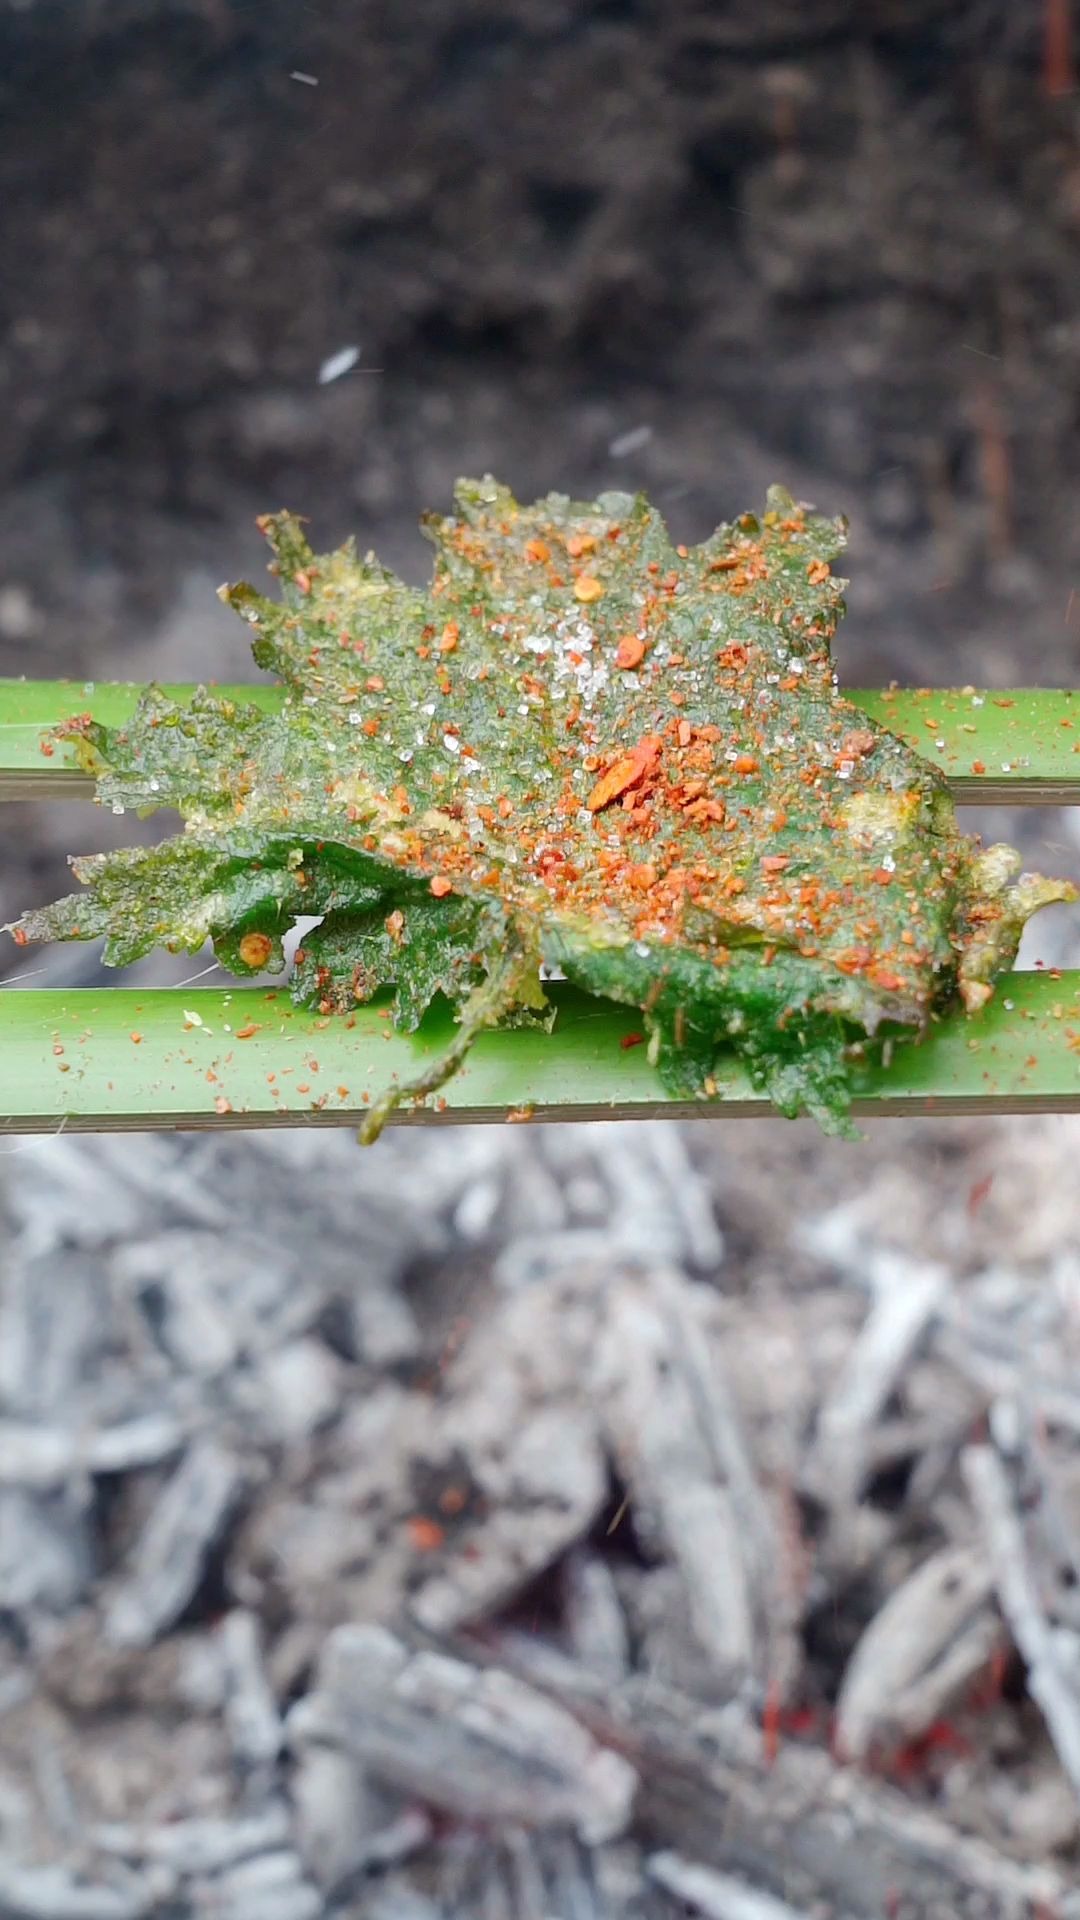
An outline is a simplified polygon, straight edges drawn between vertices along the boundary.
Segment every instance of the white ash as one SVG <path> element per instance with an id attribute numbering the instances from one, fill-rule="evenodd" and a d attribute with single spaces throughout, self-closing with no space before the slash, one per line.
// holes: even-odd
<path id="1" fill-rule="evenodd" d="M 914 1916 L 941 1904 L 960 1920 L 1020 1920 L 1036 1903 L 1076 1920 L 1077 1762 L 1074 1672 L 1080 1633 L 1080 1210 L 1070 1121 L 878 1131 L 858 1164 L 808 1151 L 800 1128 L 683 1129 L 667 1124 L 401 1132 L 364 1155 L 344 1135 L 55 1141 L 0 1167 L 0 1907 L 29 1919 L 314 1920 L 330 1907 L 361 1920 L 551 1914 L 561 1920 L 672 1920 L 676 1912 L 878 1918 L 895 1889 Z"/>

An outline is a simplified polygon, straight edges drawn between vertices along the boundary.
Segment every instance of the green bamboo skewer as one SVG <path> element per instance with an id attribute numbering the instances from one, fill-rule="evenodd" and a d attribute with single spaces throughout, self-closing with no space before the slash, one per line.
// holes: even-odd
<path id="1" fill-rule="evenodd" d="M 431 1013 L 416 1036 L 398 1034 L 378 1004 L 357 1009 L 355 1016 L 328 1018 L 294 1007 L 284 990 L 233 988 L 0 992 L 0 1064 L 4 1128 L 12 1133 L 111 1130 L 358 1124 L 368 1103 L 396 1076 L 408 1077 L 445 1044 L 451 1025 L 449 1013 Z M 559 1011 L 552 1034 L 521 1028 L 483 1035 L 437 1105 L 398 1113 L 398 1122 L 448 1123 L 485 1120 L 767 1116 L 771 1111 L 734 1064 L 722 1077 L 716 1102 L 685 1102 L 664 1096 L 638 1036 L 640 1015 L 558 985 L 550 989 Z M 1080 973 L 1015 974 L 977 1017 L 944 1021 L 921 1046 L 899 1047 L 891 1069 L 869 1069 L 855 1112 L 867 1116 L 1076 1110 L 1080 1103 Z"/>
<path id="2" fill-rule="evenodd" d="M 1080 802 L 1080 692 L 1047 689 L 985 690 L 965 689 L 854 690 L 847 695 L 861 709 L 900 735 L 944 772 L 957 799 L 969 804 L 1067 804 Z M 119 725 L 131 714 L 141 688 L 135 684 L 0 679 L 0 798 L 86 797 L 91 784 L 66 762 L 63 748 L 44 754 L 50 729 L 74 714 L 88 712 L 104 724 Z M 216 688 L 219 693 L 272 711 L 284 697 L 281 687 L 266 682 Z M 163 690 L 176 699 L 190 698 L 192 686 L 167 686 Z"/>

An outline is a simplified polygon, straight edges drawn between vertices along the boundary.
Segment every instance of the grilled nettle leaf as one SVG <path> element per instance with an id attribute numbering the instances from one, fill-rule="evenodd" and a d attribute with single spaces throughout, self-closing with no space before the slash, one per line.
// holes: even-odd
<path id="1" fill-rule="evenodd" d="M 201 691 L 184 707 L 151 690 L 121 730 L 74 722 L 66 728 L 107 807 L 179 810 L 185 831 L 162 844 L 73 862 L 86 892 L 21 920 L 19 938 L 105 938 L 107 961 L 121 964 L 157 945 L 195 951 L 208 936 L 225 964 L 240 975 L 282 966 L 281 937 L 298 915 L 323 916 L 292 977 L 293 994 L 330 1012 L 392 987 L 399 1025 L 414 1028 L 436 993 L 450 1000 L 459 1022 L 452 1049 L 412 1085 L 395 1087 L 372 1109 L 364 1132 L 372 1138 L 396 1100 L 429 1094 L 453 1072 L 481 1028 L 515 1017 L 543 1018 L 542 960 L 585 989 L 641 1008 L 662 1080 L 681 1095 L 715 1094 L 732 1050 L 779 1110 L 843 1132 L 862 1063 L 886 1035 L 918 1037 L 952 1001 L 976 1010 L 1013 958 L 1025 919 L 1041 904 L 1076 896 L 1066 884 L 1020 875 L 1017 856 L 963 837 L 938 770 L 842 699 L 829 650 L 843 600 L 832 566 L 843 545 L 843 523 L 818 518 L 774 488 L 762 518 L 746 515 L 694 549 L 676 546 L 645 499 L 612 492 L 587 505 L 554 494 L 527 508 L 488 478 L 458 485 L 455 515 L 426 521 L 437 555 L 432 586 L 417 591 L 353 547 L 316 557 L 298 520 L 284 512 L 264 519 L 281 599 L 238 585 L 222 593 L 253 629 L 255 659 L 286 683 L 286 705 L 272 716 Z"/>

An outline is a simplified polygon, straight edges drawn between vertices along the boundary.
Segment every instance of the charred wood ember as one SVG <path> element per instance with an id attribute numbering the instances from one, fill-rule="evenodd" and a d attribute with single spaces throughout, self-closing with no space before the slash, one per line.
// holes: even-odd
<path id="1" fill-rule="evenodd" d="M 1080 1566 L 1079 1221 L 1059 1218 L 1077 1133 L 1069 1122 L 1026 1146 L 1004 1121 L 989 1135 L 1002 1175 L 972 1213 L 964 1173 L 932 1222 L 909 1198 L 933 1174 L 934 1126 L 868 1145 L 860 1192 L 811 1180 L 792 1134 L 769 1156 L 660 1123 L 387 1136 L 371 1156 L 332 1136 L 53 1142 L 0 1166 L 4 1245 L 0 1308 L 0 1908 L 21 1920 L 315 1920 L 328 1911 L 360 1920 L 711 1920 L 920 1920 L 1076 1920 L 1080 1790 L 1076 1577 Z M 1051 1245 L 1014 1201 L 1041 1180 L 1058 1196 Z M 982 1166 L 988 1131 L 974 1124 L 951 1148 Z"/>

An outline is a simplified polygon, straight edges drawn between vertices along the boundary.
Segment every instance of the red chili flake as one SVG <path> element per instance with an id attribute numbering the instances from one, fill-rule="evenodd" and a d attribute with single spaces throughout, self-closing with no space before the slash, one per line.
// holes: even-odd
<path id="1" fill-rule="evenodd" d="M 984 762 L 980 760 L 974 760 L 971 764 L 971 771 L 977 775 L 983 775 L 986 771 L 986 767 Z"/>
<path id="2" fill-rule="evenodd" d="M 645 1034 L 635 1031 L 622 1036 L 619 1043 L 621 1050 L 629 1050 L 645 1043 Z"/>
<path id="3" fill-rule="evenodd" d="M 527 542 L 524 550 L 526 558 L 530 561 L 539 564 L 547 563 L 551 556 L 550 548 L 542 539 L 536 538 Z"/>
<path id="4" fill-rule="evenodd" d="M 508 818 L 512 812 L 512 804 L 507 796 L 503 795 L 497 799 L 497 810 L 500 818 L 504 820 Z"/>
<path id="5" fill-rule="evenodd" d="M 760 862 L 764 873 L 777 873 L 783 871 L 789 863 L 791 857 L 787 855 L 765 855 Z"/>
<path id="6" fill-rule="evenodd" d="M 636 635 L 625 635 L 619 640 L 615 658 L 616 668 L 630 670 L 639 666 L 646 655 L 644 641 Z"/>
<path id="7" fill-rule="evenodd" d="M 216 1096 L 214 1103 L 215 1110 L 218 1114 L 223 1115 L 232 1112 L 232 1105 L 228 1098 L 223 1094 Z"/>
<path id="8" fill-rule="evenodd" d="M 260 1030 L 260 1024 L 250 1021 L 243 1027 L 236 1030 L 236 1038 L 242 1040 L 252 1037 L 256 1032 Z"/>
<path id="9" fill-rule="evenodd" d="M 584 603 L 592 603 L 603 597 L 604 588 L 601 582 L 593 576 L 587 574 L 579 575 L 575 581 L 573 590 L 575 598 Z"/>
<path id="10" fill-rule="evenodd" d="M 596 784 L 585 803 L 589 811 L 595 813 L 600 811 L 630 788 L 639 784 L 658 759 L 660 748 L 659 738 L 653 735 L 647 737 L 629 753 L 618 758 Z"/>
<path id="11" fill-rule="evenodd" d="M 840 756 L 845 759 L 855 759 L 868 755 L 877 744 L 877 736 L 868 730 L 856 730 L 846 735 L 840 743 Z"/>
<path id="12" fill-rule="evenodd" d="M 447 623 L 439 640 L 438 645 L 440 653 L 447 654 L 452 652 L 457 648 L 460 631 L 457 623 L 452 621 Z"/>
<path id="13" fill-rule="evenodd" d="M 829 578 L 831 570 L 829 564 L 820 559 L 816 559 L 808 564 L 807 575 L 810 585 L 819 585 Z"/>
<path id="14" fill-rule="evenodd" d="M 12 930 L 12 936 L 14 941 L 17 946 L 24 947 L 28 944 L 28 937 L 24 930 L 17 927 Z"/>
<path id="15" fill-rule="evenodd" d="M 311 575 L 306 571 L 298 568 L 293 575 L 293 579 L 298 588 L 305 594 L 309 593 L 311 588 Z"/>
<path id="16" fill-rule="evenodd" d="M 690 745 L 693 737 L 693 730 L 690 722 L 684 718 L 678 721 L 677 730 L 678 745 L 685 747 Z"/>
<path id="17" fill-rule="evenodd" d="M 442 898 L 453 891 L 453 883 L 443 875 L 435 875 L 430 882 L 430 891 L 437 898 Z"/>
<path id="18" fill-rule="evenodd" d="M 636 891 L 647 892 L 656 884 L 657 876 L 657 869 L 649 863 L 642 863 L 630 867 L 627 874 L 627 882 Z"/>
<path id="19" fill-rule="evenodd" d="M 734 771 L 739 774 L 750 774 L 758 771 L 759 763 L 755 756 L 745 753 L 737 756 L 734 762 Z"/>
<path id="20" fill-rule="evenodd" d="M 55 748 L 51 742 L 46 740 L 40 743 L 39 751 L 45 757 L 54 757 Z"/>
<path id="21" fill-rule="evenodd" d="M 135 1044 L 141 1044 L 143 1037 L 141 1033 L 137 1031 L 132 1031 L 130 1035 L 131 1041 Z"/>
<path id="22" fill-rule="evenodd" d="M 870 964 L 873 957 L 870 949 L 864 946 L 857 946 L 837 954 L 835 958 L 835 964 L 840 971 L 849 975 L 859 972 Z"/>
<path id="23" fill-rule="evenodd" d="M 427 1553 L 439 1550 L 445 1543 L 446 1536 L 445 1529 L 436 1521 L 424 1515 L 415 1515 L 410 1517 L 406 1524 L 413 1545 L 418 1551 Z"/>
<path id="24" fill-rule="evenodd" d="M 587 533 L 568 536 L 566 543 L 567 551 L 571 557 L 576 558 L 594 550 L 597 544 L 594 535 Z"/>
<path id="25" fill-rule="evenodd" d="M 361 731 L 369 737 L 374 737 L 379 732 L 380 721 L 376 716 L 371 716 L 362 723 Z"/>
<path id="26" fill-rule="evenodd" d="M 969 1217 L 974 1217 L 989 1195 L 993 1185 L 994 1175 L 990 1172 L 972 1185 L 967 1196 L 967 1210 Z"/>
<path id="27" fill-rule="evenodd" d="M 239 957 L 244 964 L 254 970 L 262 970 L 269 960 L 273 950 L 273 943 L 269 936 L 260 932 L 249 932 L 243 936 L 239 943 Z M 299 952 L 296 957 L 300 958 Z"/>

